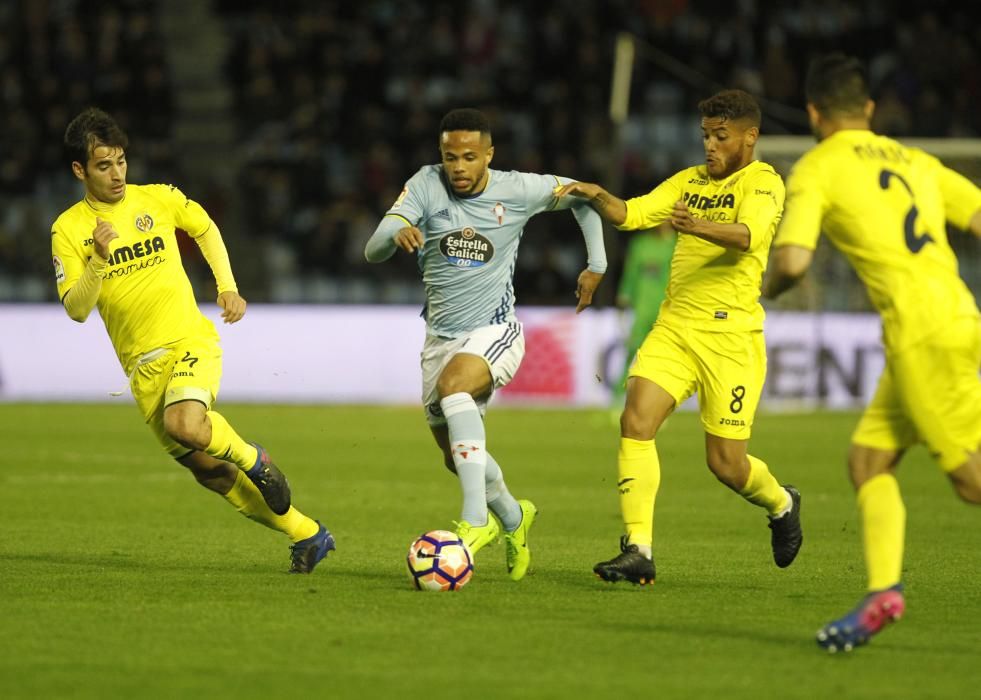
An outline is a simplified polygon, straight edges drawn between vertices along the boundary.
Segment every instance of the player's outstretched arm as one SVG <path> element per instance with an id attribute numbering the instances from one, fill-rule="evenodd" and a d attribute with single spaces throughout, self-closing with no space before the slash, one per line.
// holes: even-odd
<path id="1" fill-rule="evenodd" d="M 762 286 L 762 295 L 768 299 L 775 299 L 781 294 L 795 286 L 809 268 L 813 259 L 813 250 L 795 245 L 784 245 L 776 248 L 771 256 L 770 267 Z"/>
<path id="2" fill-rule="evenodd" d="M 602 221 L 598 213 L 583 201 L 577 199 L 571 208 L 574 216 L 581 229 L 587 251 L 587 268 L 580 273 L 577 282 L 576 296 L 578 300 L 576 312 L 580 313 L 592 303 L 593 296 L 607 269 L 607 260 L 603 235 Z"/>
<path id="3" fill-rule="evenodd" d="M 627 214 L 627 206 L 623 200 L 611 194 L 598 185 L 593 183 L 574 182 L 558 187 L 554 191 L 554 195 L 559 199 L 570 196 L 585 199 L 603 219 L 615 225 L 620 225 L 625 222 Z"/>

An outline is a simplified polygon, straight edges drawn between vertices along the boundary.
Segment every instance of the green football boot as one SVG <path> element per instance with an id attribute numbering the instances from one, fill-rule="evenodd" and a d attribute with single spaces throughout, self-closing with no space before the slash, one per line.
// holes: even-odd
<path id="1" fill-rule="evenodd" d="M 455 522 L 456 527 L 454 531 L 457 536 L 466 544 L 470 551 L 471 556 L 475 557 L 476 553 L 485 546 L 491 543 L 497 539 L 500 533 L 500 526 L 495 518 L 489 513 L 486 525 L 480 526 L 476 526 L 472 525 L 466 521 Z"/>
<path id="2" fill-rule="evenodd" d="M 528 500 L 523 499 L 518 501 L 522 514 L 521 522 L 514 532 L 504 532 L 504 539 L 506 547 L 506 559 L 509 576 L 514 581 L 520 581 L 528 571 L 531 559 L 530 550 L 528 544 L 528 533 L 534 523 L 537 513 L 536 506 Z"/>

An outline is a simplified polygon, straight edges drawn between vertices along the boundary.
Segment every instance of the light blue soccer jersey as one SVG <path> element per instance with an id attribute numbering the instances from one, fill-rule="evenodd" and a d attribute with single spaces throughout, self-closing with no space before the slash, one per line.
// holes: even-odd
<path id="1" fill-rule="evenodd" d="M 409 179 L 397 200 L 386 214 L 421 230 L 425 237 L 424 245 L 417 254 L 427 298 L 424 314 L 431 334 L 449 338 L 459 337 L 484 326 L 515 321 L 513 279 L 520 240 L 527 221 L 540 212 L 573 207 L 587 240 L 590 271 L 605 272 L 606 262 L 602 244 L 602 224 L 598 215 L 581 199 L 569 197 L 560 202 L 553 196 L 553 189 L 572 180 L 555 176 L 489 169 L 489 179 L 484 191 L 468 197 L 456 194 L 445 180 L 441 165 L 427 165 Z"/>

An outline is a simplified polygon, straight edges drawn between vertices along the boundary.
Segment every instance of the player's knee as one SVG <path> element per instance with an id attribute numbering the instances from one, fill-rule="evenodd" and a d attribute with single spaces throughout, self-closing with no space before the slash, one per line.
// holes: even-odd
<path id="1" fill-rule="evenodd" d="M 470 393 L 468 383 L 464 377 L 454 374 L 445 374 L 438 379 L 436 386 L 437 393 L 440 399 L 459 393 Z"/>
<path id="2" fill-rule="evenodd" d="M 965 464 L 948 474 L 958 494 L 965 502 L 981 505 L 981 450 L 975 450 L 969 457 Z"/>
<path id="3" fill-rule="evenodd" d="M 203 449 L 208 445 L 202 444 L 201 421 L 194 419 L 185 412 L 175 411 L 166 411 L 164 415 L 164 430 L 171 439 L 182 445 L 192 449 Z"/>
<path id="4" fill-rule="evenodd" d="M 847 467 L 850 479 L 857 488 L 874 476 L 878 475 L 881 472 L 865 461 L 857 458 L 853 454 L 849 456 Z"/>
<path id="5" fill-rule="evenodd" d="M 973 470 L 967 474 L 961 473 L 956 476 L 951 473 L 951 480 L 958 496 L 964 501 L 971 504 L 981 505 L 981 473 L 977 470 Z"/>
<path id="6" fill-rule="evenodd" d="M 981 488 L 976 485 L 966 486 L 958 483 L 955 488 L 960 498 L 968 503 L 976 505 L 981 505 Z"/>
<path id="7" fill-rule="evenodd" d="M 716 478 L 725 485 L 737 491 L 745 485 L 746 478 L 744 464 L 745 458 L 742 454 L 734 455 L 721 450 L 716 451 L 709 451 L 706 456 L 707 466 Z"/>
<path id="8" fill-rule="evenodd" d="M 848 460 L 848 472 L 853 485 L 856 490 L 873 478 L 880 475 L 894 473 L 902 453 L 901 451 L 893 451 L 881 450 L 853 444 L 849 449 Z"/>
<path id="9" fill-rule="evenodd" d="M 633 409 L 628 405 L 621 415 L 620 422 L 621 436 L 627 438 L 638 440 L 650 440 L 654 439 L 656 431 L 656 422 L 653 416 L 645 415 L 638 411 Z"/>

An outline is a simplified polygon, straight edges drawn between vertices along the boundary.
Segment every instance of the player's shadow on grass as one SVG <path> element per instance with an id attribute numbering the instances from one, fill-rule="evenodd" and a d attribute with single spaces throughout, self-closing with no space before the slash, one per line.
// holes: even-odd
<path id="1" fill-rule="evenodd" d="M 356 588 L 382 590 L 415 591 L 407 570 L 394 570 L 388 569 L 366 570 L 344 565 L 330 566 L 328 561 L 327 572 L 331 579 L 345 582 L 340 585 Z"/>
<path id="2" fill-rule="evenodd" d="M 75 568 L 87 570 L 98 570 L 107 569 L 122 572 L 160 572 L 217 571 L 232 574 L 286 573 L 288 568 L 288 561 L 274 561 L 267 567 L 254 562 L 231 559 L 209 563 L 189 563 L 185 560 L 176 557 L 165 560 L 148 560 L 141 557 L 140 552 L 127 552 L 88 554 L 83 555 L 66 552 L 41 552 L 33 554 L 11 553 L 0 554 L 0 565 L 4 562 L 23 562 L 56 569 Z"/>
<path id="3" fill-rule="evenodd" d="M 682 589 L 688 591 L 699 589 L 709 591 L 727 590 L 731 593 L 735 592 L 751 594 L 760 594 L 772 591 L 772 587 L 764 583 L 752 583 L 745 578 L 722 579 L 716 578 L 673 578 L 666 584 L 661 578 L 653 585 L 636 585 L 626 581 L 613 583 L 604 581 L 590 570 L 592 565 L 585 565 L 580 569 L 564 569 L 536 573 L 543 580 L 548 580 L 551 584 L 566 588 L 614 595 L 655 593 L 659 589 L 667 589 L 676 592 Z"/>
<path id="4" fill-rule="evenodd" d="M 687 621 L 683 624 L 672 624 L 653 619 L 648 622 L 618 623 L 619 628 L 626 632 L 635 632 L 646 635 L 653 633 L 660 633 L 674 637 L 703 638 L 711 643 L 724 639 L 740 642 L 748 642 L 768 644 L 784 649 L 794 647 L 808 651 L 820 651 L 812 638 L 802 635 L 791 624 L 783 631 L 779 631 L 779 625 L 775 624 L 774 631 L 768 631 L 749 629 L 740 629 L 736 627 L 702 626 Z"/>

